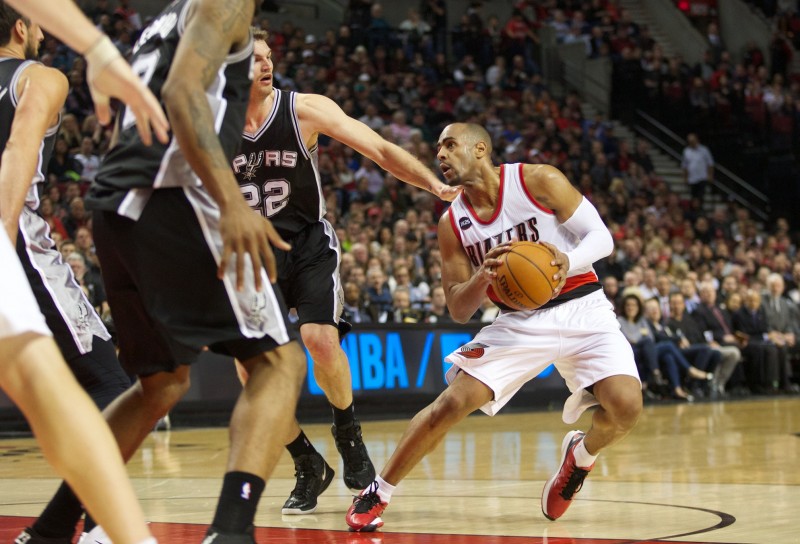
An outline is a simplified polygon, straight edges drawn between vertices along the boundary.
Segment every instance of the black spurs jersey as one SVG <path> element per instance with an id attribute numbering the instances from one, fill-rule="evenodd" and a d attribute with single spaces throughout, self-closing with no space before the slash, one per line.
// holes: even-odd
<path id="1" fill-rule="evenodd" d="M 11 58 L 0 58 L 0 153 L 4 149 L 10 136 L 11 128 L 14 118 L 18 100 L 16 89 L 19 78 L 24 69 L 37 62 L 33 61 Z M 26 199 L 26 205 L 35 210 L 39 205 L 39 188 L 37 184 L 46 180 L 46 171 L 54 145 L 60 122 L 60 115 L 59 122 L 47 130 L 39 149 L 37 166 Z"/>
<path id="2" fill-rule="evenodd" d="M 249 205 L 271 220 L 276 229 L 282 237 L 291 238 L 310 224 L 319 222 L 326 212 L 318 170 L 318 148 L 316 144 L 311 149 L 307 149 L 300 130 L 296 109 L 296 93 L 274 89 L 274 101 L 272 109 L 264 122 L 255 133 L 244 133 L 240 151 L 233 159 L 232 166 L 241 189 Z"/>
<path id="3" fill-rule="evenodd" d="M 194 173 L 174 137 L 165 145 L 154 139 L 152 146 L 144 146 L 138 134 L 133 113 L 126 107 L 118 118 L 119 140 L 106 156 L 93 184 L 88 201 L 94 209 L 113 211 L 137 219 L 152 189 L 202 185 L 200 178 Z M 206 90 L 207 99 L 215 118 L 215 128 L 226 156 L 230 160 L 239 148 L 252 77 L 253 49 L 252 37 L 246 47 L 229 55 L 219 69 L 216 78 Z M 159 100 L 184 29 L 192 0 L 175 0 L 144 30 L 133 49 L 132 67 Z"/>

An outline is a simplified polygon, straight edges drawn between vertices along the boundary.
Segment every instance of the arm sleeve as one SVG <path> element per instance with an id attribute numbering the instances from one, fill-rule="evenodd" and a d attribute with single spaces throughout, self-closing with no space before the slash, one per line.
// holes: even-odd
<path id="1" fill-rule="evenodd" d="M 576 248 L 566 253 L 569 259 L 569 271 L 591 266 L 595 261 L 606 257 L 613 251 L 613 239 L 595 207 L 584 197 L 580 204 L 570 218 L 562 224 L 567 230 L 577 236 L 580 240 Z"/>

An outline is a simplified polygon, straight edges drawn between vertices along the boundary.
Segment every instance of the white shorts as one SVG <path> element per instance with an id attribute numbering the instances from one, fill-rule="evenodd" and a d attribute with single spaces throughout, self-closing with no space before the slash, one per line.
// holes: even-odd
<path id="1" fill-rule="evenodd" d="M 545 310 L 509 312 L 502 314 L 491 324 L 482 329 L 471 342 L 448 355 L 445 360 L 453 364 L 445 376 L 449 384 L 460 370 L 486 384 L 494 393 L 494 399 L 480 409 L 489 415 L 495 415 L 525 383 L 533 379 L 551 364 L 555 365 L 572 394 L 565 403 L 562 416 L 565 423 L 574 423 L 586 409 L 599 403 L 595 397 L 585 389 L 605 378 L 617 375 L 629 375 L 639 380 L 631 346 L 621 332 L 612 306 L 601 290 Z"/>
<path id="2" fill-rule="evenodd" d="M 0 339 L 19 335 L 28 332 L 34 332 L 44 335 L 51 335 L 44 318 L 34 297 L 21 265 L 4 229 L 0 227 Z"/>

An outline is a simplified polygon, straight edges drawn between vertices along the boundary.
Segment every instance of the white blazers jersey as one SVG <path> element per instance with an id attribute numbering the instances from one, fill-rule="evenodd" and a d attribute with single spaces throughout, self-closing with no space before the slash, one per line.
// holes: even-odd
<path id="1" fill-rule="evenodd" d="M 542 241 L 552 244 L 565 253 L 575 248 L 581 240 L 561 225 L 553 211 L 538 203 L 527 189 L 523 177 L 523 163 L 500 165 L 500 181 L 497 207 L 488 222 L 480 219 L 463 192 L 454 200 L 449 210 L 451 224 L 475 270 L 481 265 L 487 252 L 500 243 L 512 240 L 537 242 Z M 566 283 L 558 297 L 541 308 L 545 308 L 593 292 L 601 287 L 592 265 L 569 271 Z M 490 286 L 488 294 L 495 303 L 500 303 Z"/>

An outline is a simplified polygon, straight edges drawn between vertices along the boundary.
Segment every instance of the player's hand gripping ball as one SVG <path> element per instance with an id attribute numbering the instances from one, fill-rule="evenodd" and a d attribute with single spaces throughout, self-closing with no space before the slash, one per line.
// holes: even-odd
<path id="1" fill-rule="evenodd" d="M 560 269 L 550 263 L 554 260 L 554 254 L 546 247 L 538 243 L 526 241 L 512 243 L 509 250 L 498 257 L 501 263 L 496 269 L 496 276 L 493 281 L 492 286 L 494 292 L 504 304 L 517 310 L 532 310 L 538 308 L 551 300 L 554 290 L 558 287 L 559 281 L 552 278 Z"/>

